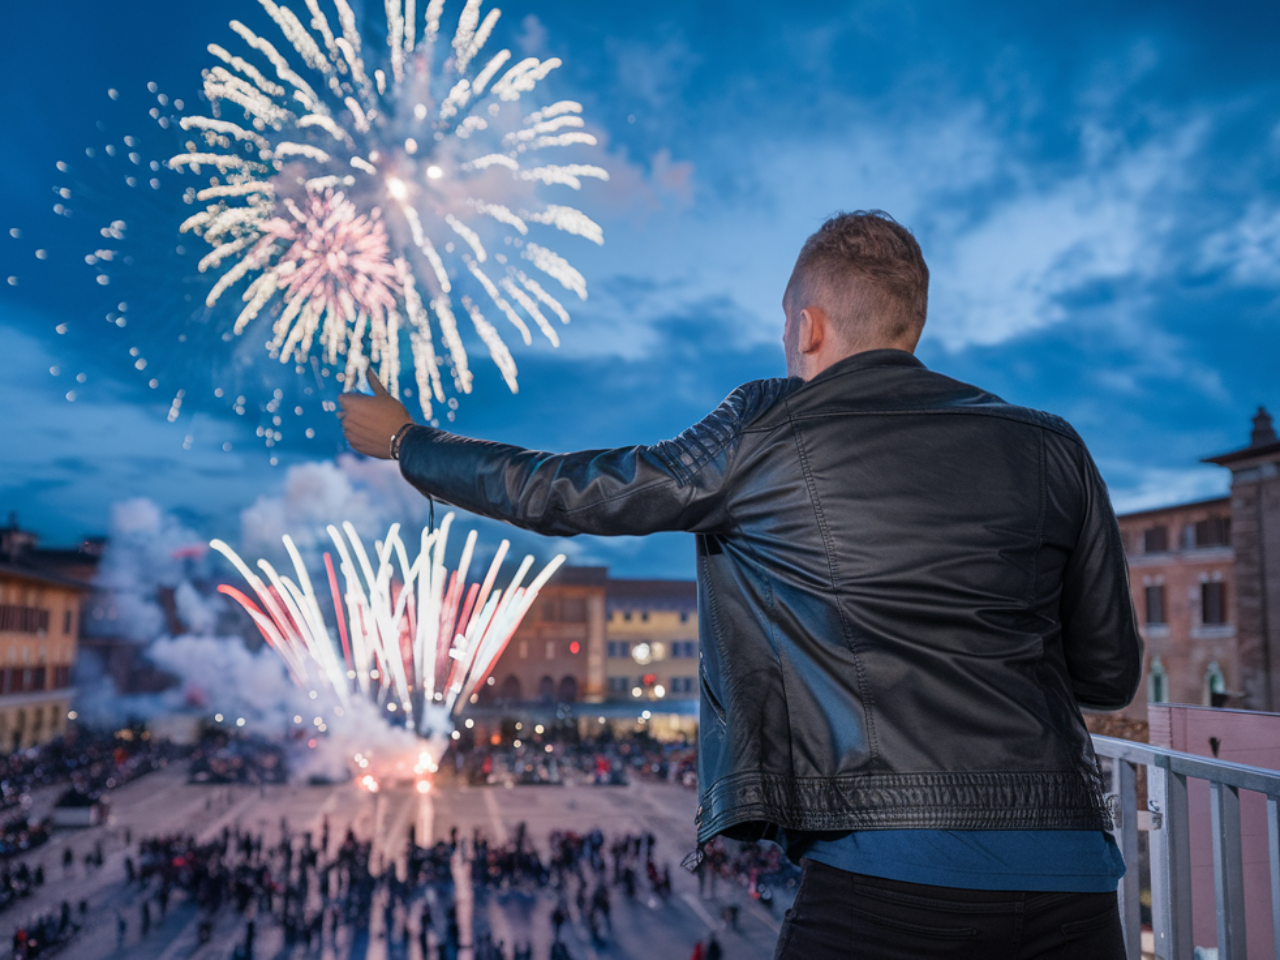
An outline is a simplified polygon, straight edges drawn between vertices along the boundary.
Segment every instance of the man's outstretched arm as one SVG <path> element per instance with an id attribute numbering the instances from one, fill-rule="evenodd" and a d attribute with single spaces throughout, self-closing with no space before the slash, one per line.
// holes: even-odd
<path id="1" fill-rule="evenodd" d="M 725 482 L 731 469 L 743 428 L 785 392 L 787 380 L 748 383 L 731 394 L 711 415 L 673 440 L 654 445 L 554 454 L 461 437 L 434 428 L 415 426 L 402 431 L 398 449 L 403 476 L 423 493 L 473 513 L 502 520 L 547 535 L 641 535 L 664 530 L 711 531 L 728 522 L 724 509 Z M 373 380 L 375 397 L 346 394 L 342 399 L 344 431 L 355 450 L 371 455 L 389 457 L 391 440 L 410 422 L 407 412 Z"/>

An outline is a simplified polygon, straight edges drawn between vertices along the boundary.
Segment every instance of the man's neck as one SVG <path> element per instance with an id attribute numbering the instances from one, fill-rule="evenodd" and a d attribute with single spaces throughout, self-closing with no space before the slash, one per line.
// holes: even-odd
<path id="1" fill-rule="evenodd" d="M 877 350 L 893 350 L 914 353 L 914 345 L 907 345 L 900 342 L 860 345 L 853 349 L 822 351 L 816 355 L 805 357 L 805 367 L 799 374 L 800 378 L 807 382 L 815 378 L 833 366 L 851 357 Z"/>

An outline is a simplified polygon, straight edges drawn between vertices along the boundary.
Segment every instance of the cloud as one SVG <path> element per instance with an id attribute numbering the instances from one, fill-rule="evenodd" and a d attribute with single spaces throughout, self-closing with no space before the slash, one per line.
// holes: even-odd
<path id="1" fill-rule="evenodd" d="M 659 41 L 610 38 L 605 45 L 616 74 L 619 94 L 629 105 L 633 103 L 640 109 L 659 115 L 679 110 L 687 105 L 688 88 L 702 56 L 680 35 L 670 35 Z"/>
<path id="2" fill-rule="evenodd" d="M 1117 513 L 1127 513 L 1227 495 L 1231 477 L 1219 467 L 1206 467 L 1175 469 L 1156 467 L 1140 468 L 1128 482 L 1110 488 L 1112 503 Z M 1121 468 L 1115 472 L 1131 473 L 1131 469 Z"/>
<path id="3" fill-rule="evenodd" d="M 111 384 L 91 379 L 87 386 L 68 384 L 67 370 L 54 377 L 48 371 L 58 361 L 29 330 L 34 324 L 34 316 L 10 309 L 0 321 L 0 334 L 12 372 L 0 380 L 0 410 L 23 412 L 5 424 L 4 470 L 0 472 L 0 494 L 38 516 L 41 535 L 52 540 L 68 540 L 103 531 L 112 503 L 130 495 L 144 496 L 164 505 L 181 502 L 192 512 L 206 517 L 237 512 L 244 502 L 245 490 L 275 474 L 260 448 L 243 452 L 240 440 L 224 422 L 200 415 L 174 425 L 165 421 L 165 405 L 142 405 L 117 396 Z M 78 391 L 74 403 L 64 397 L 70 385 Z M 233 452 L 225 452 L 220 444 L 234 438 Z M 198 441 L 184 449 L 188 434 Z"/>
<path id="4" fill-rule="evenodd" d="M 548 31 L 540 19 L 535 14 L 529 13 L 521 20 L 521 30 L 516 39 L 516 43 L 524 57 L 535 57 L 544 58 L 548 49 Z"/>
<path id="5" fill-rule="evenodd" d="M 1280 287 L 1280 206 L 1271 201 L 1259 200 L 1252 203 L 1238 221 L 1214 233 L 1204 241 L 1201 253 L 1201 265 L 1205 270 L 1223 270 L 1235 282 L 1243 285 L 1260 286 L 1276 290 Z"/>

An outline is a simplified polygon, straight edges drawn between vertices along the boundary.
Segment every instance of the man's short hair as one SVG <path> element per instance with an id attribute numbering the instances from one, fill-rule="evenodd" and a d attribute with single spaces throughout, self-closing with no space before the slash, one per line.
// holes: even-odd
<path id="1" fill-rule="evenodd" d="M 788 291 L 791 310 L 813 305 L 821 307 L 851 343 L 870 339 L 896 341 L 912 336 L 918 338 L 926 320 L 929 274 L 920 247 L 912 233 L 880 209 L 835 214 L 807 239 L 798 257 Z"/>

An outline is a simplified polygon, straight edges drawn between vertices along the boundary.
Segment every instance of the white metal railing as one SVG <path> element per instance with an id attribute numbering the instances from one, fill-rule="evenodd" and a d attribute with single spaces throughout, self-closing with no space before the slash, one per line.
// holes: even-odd
<path id="1" fill-rule="evenodd" d="M 1187 778 L 1206 780 L 1209 784 L 1218 952 L 1218 960 L 1242 960 L 1246 957 L 1245 902 L 1240 830 L 1240 790 L 1254 791 L 1265 796 L 1268 833 L 1271 915 L 1275 942 L 1280 948 L 1280 772 L 1193 755 L 1125 740 L 1093 735 L 1096 754 L 1111 759 L 1111 792 L 1108 799 L 1117 823 L 1113 835 L 1129 866 L 1118 890 L 1128 958 L 1137 960 L 1141 957 L 1136 766 L 1146 766 L 1149 817 L 1149 848 L 1152 922 L 1156 960 L 1191 960 L 1194 951 L 1192 935 L 1190 834 Z"/>

